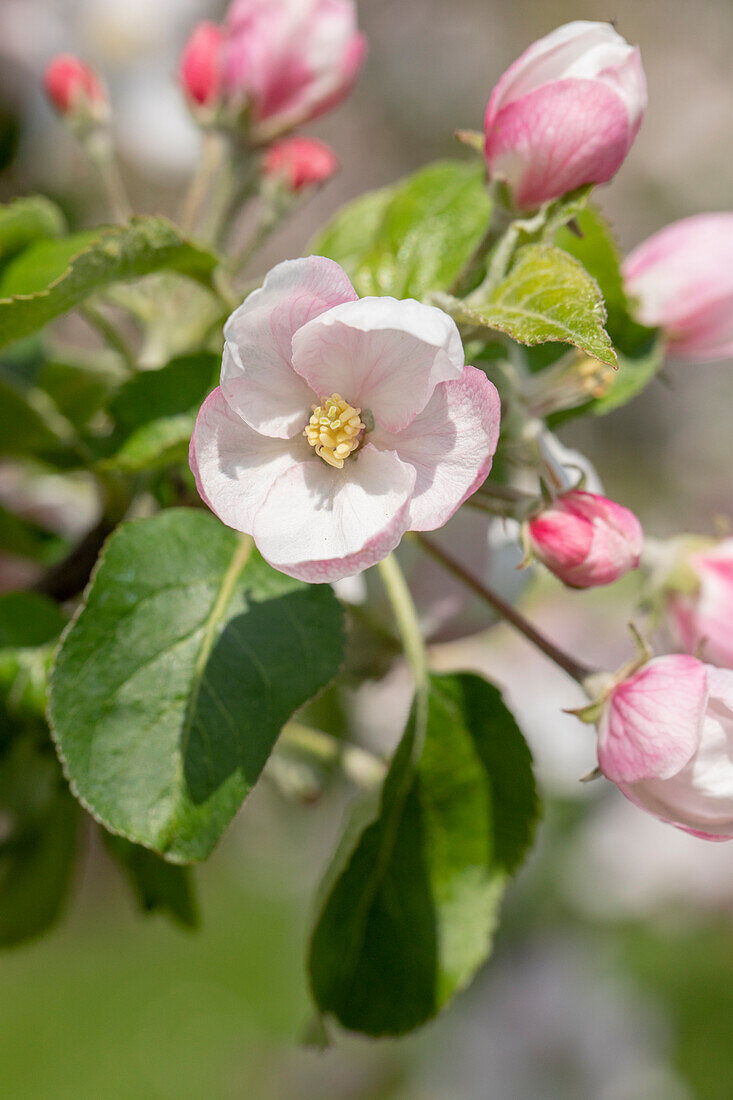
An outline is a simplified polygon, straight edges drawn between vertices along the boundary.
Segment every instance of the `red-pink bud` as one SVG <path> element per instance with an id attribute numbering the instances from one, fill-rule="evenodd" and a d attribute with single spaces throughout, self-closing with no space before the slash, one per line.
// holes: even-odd
<path id="1" fill-rule="evenodd" d="M 101 120 L 108 112 L 108 100 L 106 90 L 102 81 L 91 67 L 72 55 L 58 55 L 49 62 L 44 75 L 44 88 L 49 100 L 62 115 L 84 113 Z"/>
<path id="2" fill-rule="evenodd" d="M 546 509 L 527 524 L 531 546 L 536 556 L 565 584 L 579 589 L 612 583 L 639 564 L 643 541 L 643 533 L 638 520 L 630 510 L 599 495 L 579 490 L 572 490 L 561 495 Z"/>
<path id="3" fill-rule="evenodd" d="M 202 22 L 195 27 L 181 55 L 179 72 L 181 84 L 191 102 L 200 106 L 210 106 L 219 100 L 221 91 L 223 27 L 211 22 Z"/>
<path id="4" fill-rule="evenodd" d="M 673 223 L 640 244 L 628 257 L 624 265 L 625 286 L 629 295 L 638 300 L 640 318 L 645 324 L 664 327 L 671 354 L 693 361 L 709 361 L 726 358 L 733 354 L 733 266 L 730 261 L 733 244 L 733 212 L 699 214 Z"/>
<path id="5" fill-rule="evenodd" d="M 339 167 L 339 163 L 333 150 L 326 144 L 314 139 L 302 137 L 290 137 L 273 144 L 268 150 L 264 158 L 264 171 L 267 176 L 284 179 L 287 185 L 295 193 L 306 187 L 319 185 L 325 183 L 335 174 Z"/>

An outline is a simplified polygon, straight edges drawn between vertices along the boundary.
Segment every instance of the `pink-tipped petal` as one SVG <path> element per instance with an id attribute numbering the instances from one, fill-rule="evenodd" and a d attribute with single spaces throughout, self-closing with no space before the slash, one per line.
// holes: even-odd
<path id="1" fill-rule="evenodd" d="M 627 154 L 633 137 L 626 105 L 622 96 L 605 81 L 569 78 L 541 86 L 503 107 L 494 119 L 486 137 L 486 154 L 490 175 L 507 183 L 518 208 L 532 209 L 586 183 L 605 183 L 613 177 Z"/>
<path id="2" fill-rule="evenodd" d="M 381 452 L 368 443 L 338 471 L 316 458 L 293 466 L 277 479 L 255 517 L 253 535 L 260 552 L 278 570 L 309 583 L 331 582 L 360 572 L 382 559 L 396 547 L 407 528 L 410 500 L 415 483 L 415 470 L 390 452 Z"/>
<path id="3" fill-rule="evenodd" d="M 334 262 L 322 257 L 312 256 L 302 259 L 286 261 L 272 269 L 261 288 L 253 292 L 229 318 L 224 329 L 227 346 L 222 367 L 221 388 L 228 402 L 251 427 L 265 435 L 288 439 L 302 431 L 307 421 L 314 396 L 307 384 L 291 367 L 293 335 L 305 324 L 335 306 L 356 300 L 356 293 L 342 268 Z"/>
<path id="4" fill-rule="evenodd" d="M 599 727 L 598 756 L 600 767 L 606 777 L 620 785 L 655 779 L 667 781 L 682 770 L 699 748 L 709 693 L 705 665 L 688 655 L 671 655 L 653 659 L 638 672 L 617 686 L 606 703 Z"/>
<path id="5" fill-rule="evenodd" d="M 396 450 L 402 460 L 415 467 L 417 479 L 410 507 L 410 530 L 433 530 L 442 526 L 488 476 L 498 441 L 500 418 L 500 401 L 496 389 L 483 372 L 471 366 L 465 366 L 460 380 L 443 383 L 437 387 L 426 408 L 402 432 L 391 434 L 374 433 L 376 446 Z"/>
<path id="6" fill-rule="evenodd" d="M 308 456 L 308 446 L 304 439 L 286 440 L 259 435 L 232 410 L 218 386 L 209 396 L 200 409 L 191 440 L 189 459 L 199 493 L 212 511 L 228 526 L 246 533 L 252 533 L 254 516 L 276 479 L 296 462 Z"/>
<path id="7" fill-rule="evenodd" d="M 733 265 L 729 262 L 733 245 L 733 212 L 696 215 L 671 224 L 652 236 L 631 252 L 624 264 L 625 287 L 630 297 L 637 300 L 639 317 L 646 324 L 665 328 L 670 351 L 675 355 L 699 362 L 725 358 L 733 354 Z"/>
<path id="8" fill-rule="evenodd" d="M 702 648 L 706 660 L 716 665 L 733 668 L 733 539 L 727 537 L 711 550 L 691 555 L 687 562 L 698 582 L 698 591 L 674 593 L 669 598 L 669 610 L 675 634 L 682 647 L 691 654 Z"/>
<path id="9" fill-rule="evenodd" d="M 406 427 L 426 406 L 438 383 L 461 378 L 464 364 L 464 353 L 457 327 L 451 318 L 439 309 L 411 300 L 367 297 L 332 309 L 298 330 L 293 339 L 293 367 L 316 393 L 323 397 L 338 393 L 353 405 L 372 413 L 376 427 L 387 432 L 397 432 Z"/>

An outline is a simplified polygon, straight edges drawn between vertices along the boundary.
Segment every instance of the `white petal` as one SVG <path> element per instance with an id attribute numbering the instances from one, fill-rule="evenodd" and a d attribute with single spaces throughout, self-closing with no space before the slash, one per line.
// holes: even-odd
<path id="1" fill-rule="evenodd" d="M 302 259 L 285 261 L 271 270 L 260 289 L 254 291 L 228 319 L 224 331 L 226 346 L 222 367 L 221 386 L 227 400 L 250 426 L 265 435 L 288 438 L 302 430 L 308 418 L 314 398 L 308 386 L 291 367 L 293 334 L 301 327 L 335 305 L 354 301 L 357 295 L 343 270 L 337 263 L 322 257 L 312 256 Z"/>
<path id="2" fill-rule="evenodd" d="M 385 557 L 399 542 L 407 527 L 410 497 L 415 484 L 415 471 L 391 452 L 381 452 L 368 443 L 353 457 L 348 459 L 343 470 L 335 470 L 318 458 L 293 466 L 278 478 L 255 517 L 253 535 L 260 552 L 276 569 L 309 582 L 329 582 L 358 573 Z"/>
<path id="3" fill-rule="evenodd" d="M 370 410 L 378 427 L 386 431 L 400 431 L 424 409 L 438 383 L 460 378 L 464 363 L 464 354 L 456 324 L 442 310 L 411 300 L 398 300 L 388 297 L 368 298 L 336 307 L 299 329 L 293 339 L 293 367 L 322 398 L 337 392 L 354 406 Z"/>
<path id="4" fill-rule="evenodd" d="M 224 398 L 221 389 L 217 387 L 205 401 L 199 412 L 191 441 L 189 460 L 201 497 L 227 526 L 251 534 L 254 516 L 277 477 L 295 463 L 307 456 L 308 444 L 304 439 L 284 440 L 260 435 L 247 425 L 232 409 Z"/>
<path id="5" fill-rule="evenodd" d="M 445 383 L 437 387 L 427 407 L 402 431 L 388 436 L 375 432 L 374 441 L 377 446 L 396 450 L 402 460 L 414 466 L 417 478 L 410 509 L 410 530 L 433 530 L 443 525 L 474 490 L 484 481 L 490 470 L 499 437 L 500 401 L 496 389 L 483 372 L 467 365 L 460 380 Z"/>

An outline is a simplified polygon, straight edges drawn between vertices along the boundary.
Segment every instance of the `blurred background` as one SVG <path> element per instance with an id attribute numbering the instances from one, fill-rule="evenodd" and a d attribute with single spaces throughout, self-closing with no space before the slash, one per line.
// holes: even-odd
<path id="1" fill-rule="evenodd" d="M 534 854 L 507 897 L 493 958 L 470 990 L 417 1037 L 378 1044 L 341 1038 L 322 1055 L 299 1045 L 310 1018 L 303 963 L 314 886 L 330 852 L 351 792 L 334 788 L 312 807 L 286 801 L 273 783 L 262 783 L 199 877 L 203 927 L 193 935 L 133 912 L 129 897 L 92 845 L 70 911 L 50 937 L 0 956 L 0 1093 L 11 1100 L 133 1100 L 232 1100 L 243 1096 L 279 1100 L 690 1100 L 727 1100 L 733 1093 L 733 848 L 704 844 L 643 816 L 603 783 L 578 784 L 594 762 L 590 732 L 560 709 L 578 705 L 577 688 L 502 626 L 476 639 L 433 647 L 435 666 L 480 668 L 504 687 L 535 755 L 546 811 Z M 531 41 L 570 19 L 614 19 L 621 34 L 640 46 L 649 84 L 649 109 L 639 137 L 617 180 L 596 194 L 626 250 L 676 217 L 731 207 L 732 180 L 733 12 L 729 0 L 588 0 L 584 4 L 560 0 L 362 0 L 359 20 L 371 43 L 368 64 L 352 98 L 309 131 L 333 145 L 343 165 L 339 177 L 269 242 L 260 266 L 302 252 L 313 232 L 346 200 L 454 151 L 455 127 L 480 128 L 486 100 L 499 74 Z M 0 0 L 0 199 L 43 189 L 63 204 L 76 225 L 93 224 L 102 215 L 86 163 L 42 99 L 39 80 L 49 56 L 68 49 L 98 66 L 110 84 L 124 175 L 139 211 L 171 213 L 198 156 L 198 139 L 175 83 L 176 58 L 195 21 L 220 16 L 225 5 L 192 0 Z M 623 412 L 565 428 L 562 441 L 585 452 L 599 469 L 608 495 L 634 509 L 653 536 L 685 529 L 711 530 L 714 515 L 730 515 L 730 472 L 733 462 L 731 364 L 703 366 L 676 364 Z M 561 644 L 589 661 L 613 668 L 628 654 L 625 624 L 637 594 L 631 579 L 609 594 L 571 594 L 546 581 L 528 592 L 527 611 Z M 382 745 L 395 736 L 408 702 L 400 668 L 352 701 L 366 739 Z M 67 507 L 60 484 L 33 485 L 33 500 L 18 470 L 0 469 L 0 491 L 27 509 L 55 507 L 63 534 L 89 525 L 78 493 Z M 376 700 L 388 720 L 375 729 L 367 717 Z"/>

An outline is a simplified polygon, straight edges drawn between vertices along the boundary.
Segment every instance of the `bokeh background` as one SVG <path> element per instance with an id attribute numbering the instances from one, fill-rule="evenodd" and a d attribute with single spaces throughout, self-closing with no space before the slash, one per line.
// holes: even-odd
<path id="1" fill-rule="evenodd" d="M 536 850 L 508 896 L 493 958 L 470 990 L 418 1036 L 397 1042 L 370 1043 L 345 1037 L 323 1054 L 300 1046 L 310 1018 L 303 964 L 313 891 L 352 792 L 334 787 L 313 807 L 287 800 L 273 782 L 263 782 L 199 877 L 203 924 L 193 935 L 134 912 L 123 886 L 91 843 L 69 913 L 50 937 L 0 956 L 0 1094 L 10 1100 L 232 1100 L 243 1097 L 285 1100 L 728 1100 L 733 1094 L 733 847 L 704 844 L 644 817 L 604 783 L 577 783 L 594 762 L 589 731 L 560 710 L 578 704 L 577 688 L 502 626 L 473 641 L 434 647 L 436 667 L 480 667 L 505 688 L 534 752 L 546 805 Z M 479 128 L 491 85 L 530 41 L 572 18 L 614 19 L 622 35 L 641 46 L 651 96 L 645 123 L 619 178 L 597 195 L 626 250 L 671 220 L 696 212 L 729 208 L 733 191 L 733 10 L 729 0 L 522 0 L 362 0 L 359 20 L 371 43 L 365 72 L 351 100 L 310 130 L 335 147 L 343 166 L 340 176 L 270 241 L 261 266 L 301 252 L 315 229 L 344 201 L 453 151 L 456 126 Z M 77 225 L 93 224 L 102 213 L 84 160 L 44 103 L 38 87 L 45 63 L 56 51 L 71 50 L 97 65 L 110 83 L 124 175 L 140 212 L 172 212 L 197 156 L 198 139 L 175 84 L 176 58 L 194 21 L 219 17 L 224 5 L 198 0 L 0 0 L 0 199 L 43 189 L 59 200 Z M 629 408 L 601 420 L 567 426 L 562 439 L 586 453 L 599 468 L 608 495 L 634 508 L 653 536 L 684 529 L 711 530 L 715 515 L 730 515 L 733 456 L 731 364 L 675 364 Z M 610 668 L 627 655 L 625 623 L 638 592 L 633 579 L 608 594 L 569 594 L 546 580 L 526 595 L 528 612 L 568 649 Z M 27 485 L 18 469 L 0 469 L 0 494 L 27 509 L 55 508 L 61 532 L 81 531 L 89 521 L 82 499 L 55 480 Z M 351 702 L 367 739 L 386 744 L 397 730 L 406 706 L 404 673 L 399 669 Z M 378 699 L 380 727 L 368 716 Z"/>

